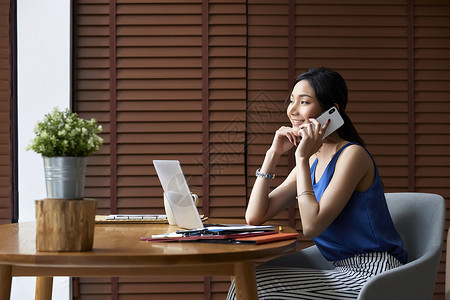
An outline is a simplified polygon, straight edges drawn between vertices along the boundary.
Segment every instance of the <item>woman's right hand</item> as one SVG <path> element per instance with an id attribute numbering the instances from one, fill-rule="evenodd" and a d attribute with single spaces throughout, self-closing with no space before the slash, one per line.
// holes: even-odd
<path id="1" fill-rule="evenodd" d="M 298 133 L 296 135 L 292 127 L 281 126 L 275 133 L 275 135 L 271 146 L 271 150 L 272 150 L 279 155 L 280 155 L 286 152 L 294 146 L 296 146 L 300 143 L 301 137 Z"/>

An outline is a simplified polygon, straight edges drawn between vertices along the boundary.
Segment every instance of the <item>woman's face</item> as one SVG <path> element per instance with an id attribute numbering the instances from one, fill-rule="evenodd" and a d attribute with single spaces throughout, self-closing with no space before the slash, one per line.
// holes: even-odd
<path id="1" fill-rule="evenodd" d="M 304 123 L 310 123 L 309 118 L 316 118 L 322 113 L 322 109 L 316 97 L 313 89 L 307 80 L 302 80 L 297 83 L 294 88 L 290 97 L 290 102 L 287 109 L 287 115 L 292 125 L 294 134 L 296 134 L 299 130 L 300 125 Z"/>

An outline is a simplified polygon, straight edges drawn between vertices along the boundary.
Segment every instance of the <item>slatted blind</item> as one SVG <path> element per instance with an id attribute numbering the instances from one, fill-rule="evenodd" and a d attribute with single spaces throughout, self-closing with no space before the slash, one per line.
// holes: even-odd
<path id="1" fill-rule="evenodd" d="M 111 92 L 110 55 L 110 30 L 109 26 L 110 20 L 109 16 L 110 10 L 109 1 L 105 0 L 100 1 L 74 1 L 74 22 L 76 26 L 74 44 L 75 49 L 74 54 L 75 61 L 74 88 L 75 108 L 82 118 L 95 118 L 102 125 L 104 142 L 100 150 L 94 155 L 88 158 L 88 165 L 85 192 L 87 196 L 98 199 L 98 214 L 109 214 L 111 210 L 110 195 L 116 192 L 109 187 L 112 187 L 111 168 L 115 168 L 111 161 L 111 112 Z M 109 278 L 74 278 L 74 297 L 81 295 L 85 298 L 94 297 L 98 299 L 111 299 L 113 290 L 117 288 L 117 280 Z"/>
<path id="2" fill-rule="evenodd" d="M 324 0 L 273 1 L 269 0 L 188 0 L 94 1 L 76 0 L 75 5 L 75 106 L 82 116 L 97 118 L 103 126 L 105 142 L 99 153 L 89 159 L 86 195 L 99 199 L 99 213 L 163 213 L 162 192 L 152 165 L 152 159 L 179 159 L 192 191 L 200 195 L 200 212 L 212 217 L 242 217 L 254 180 L 254 172 L 260 165 L 278 127 L 288 124 L 284 103 L 294 77 L 312 66 L 328 66 L 340 72 L 348 82 L 350 100 L 347 110 L 375 159 L 387 192 L 418 191 L 438 193 L 449 199 L 449 141 L 450 125 L 447 117 L 449 102 L 450 9 L 447 0 L 401 0 L 342 1 Z M 149 278 L 79 278 L 81 298 L 108 299 L 112 298 L 131 299 L 154 297 L 160 299 L 224 299 L 229 285 L 229 277 Z M 281 182 L 292 166 L 292 156 L 286 154 L 280 159 L 274 186 Z M 290 209 L 277 216 L 277 221 L 301 229 L 297 211 Z M 444 284 L 444 260 L 436 284 L 436 298 L 442 297 Z M 309 239 L 301 238 L 300 248 L 312 243 Z"/>
<path id="3" fill-rule="evenodd" d="M 289 122 L 285 110 L 284 102 L 289 92 L 289 87 L 293 81 L 289 82 L 289 43 L 293 41 L 289 36 L 289 1 L 249 1 L 248 6 L 248 96 L 247 119 L 247 150 L 248 195 L 250 195 L 255 179 L 255 171 L 261 166 L 266 152 L 270 147 L 276 130 L 282 125 L 289 126 Z M 272 182 L 273 187 L 279 185 L 289 173 L 289 159 L 287 154 L 281 157 L 275 171 L 277 175 Z M 288 224 L 288 210 L 275 217 L 280 223 Z"/>
<path id="4" fill-rule="evenodd" d="M 75 32 L 76 36 L 74 40 L 75 50 L 75 83 L 74 81 L 76 111 L 83 117 L 96 119 L 103 127 L 104 146 L 93 156 L 88 158 L 88 164 L 86 186 L 86 195 L 98 199 L 98 214 L 109 214 L 110 202 L 110 162 L 109 151 L 110 139 L 109 135 L 110 129 L 110 83 L 109 60 L 109 1 L 78 1 L 74 8 L 76 16 L 75 20 L 77 28 Z"/>
<path id="5" fill-rule="evenodd" d="M 414 82 L 415 142 L 415 181 L 416 191 L 422 192 L 437 193 L 445 197 L 448 203 L 450 196 L 450 121 L 449 115 L 450 106 L 450 3 L 446 1 L 434 1 L 416 0 L 414 7 L 414 63 L 415 67 Z M 443 299 L 445 291 L 445 252 L 439 270 L 435 292 L 435 298 Z M 450 219 L 448 212 L 446 219 Z M 445 246 L 445 251 L 449 251 Z"/>
<path id="6" fill-rule="evenodd" d="M 386 189 L 406 190 L 408 173 L 407 160 L 403 159 L 408 156 L 407 67 L 407 10 L 404 1 L 360 1 L 355 4 L 344 1 L 337 3 L 333 1 L 304 1 L 296 7 L 298 22 L 296 41 L 296 67 L 299 73 L 310 66 L 328 66 L 339 71 L 346 80 L 349 90 L 349 104 L 346 110 L 367 144 L 377 163 Z"/>
<path id="7" fill-rule="evenodd" d="M 239 218 L 243 216 L 246 203 L 246 195 L 245 156 L 247 83 L 246 79 L 247 63 L 246 55 L 247 47 L 247 23 L 246 19 L 247 9 L 245 0 L 227 1 L 214 0 L 209 2 L 208 17 L 208 59 L 209 81 L 208 85 L 209 117 L 209 170 L 210 174 L 209 181 L 210 190 L 209 201 L 209 216 L 224 218 Z M 205 282 L 205 299 L 225 299 L 230 283 L 230 278 L 215 276 Z"/>
<path id="8" fill-rule="evenodd" d="M 106 39 L 93 37 L 92 42 L 84 51 L 90 54 L 77 58 L 78 64 L 89 64 L 84 74 L 86 81 L 78 80 L 85 88 L 96 90 L 93 96 L 104 109 L 98 116 L 105 124 L 105 143 L 99 155 L 94 156 L 91 161 L 97 173 L 89 177 L 87 192 L 89 196 L 102 199 L 103 213 L 164 213 L 161 188 L 152 164 L 152 159 L 176 159 L 180 160 L 189 185 L 193 186 L 193 191 L 201 195 L 203 164 L 202 150 L 203 146 L 202 131 L 202 6 L 200 1 L 109 1 L 96 3 L 78 1 L 77 24 L 93 35 L 106 35 Z M 161 299 L 186 295 L 186 289 L 178 290 L 179 284 L 169 283 L 186 279 L 149 278 L 145 279 L 113 278 L 111 294 L 126 299 L 148 294 Z M 188 287 L 188 298 L 197 299 L 203 292 L 203 277 L 183 284 Z M 93 98 L 80 101 L 77 109 L 83 115 L 96 117 L 89 108 L 92 103 Z M 103 279 L 81 279 L 81 286 L 97 286 Z M 92 83 L 100 74 L 101 82 Z M 97 60 L 98 64 L 90 64 L 89 59 Z M 80 43 L 87 39 L 80 36 Z"/>
<path id="9" fill-rule="evenodd" d="M 238 1 L 209 1 L 209 119 L 210 129 L 209 133 L 210 143 L 210 196 L 209 201 L 210 216 L 225 218 L 232 217 L 240 217 L 244 214 L 242 208 L 246 206 L 245 163 L 246 88 L 246 2 L 242 0 Z"/>
<path id="10" fill-rule="evenodd" d="M 2 0 L 0 3 L 0 224 L 10 223 L 12 215 L 11 212 L 11 171 L 10 136 L 10 51 L 9 28 L 9 11 L 10 5 L 9 1 Z"/>

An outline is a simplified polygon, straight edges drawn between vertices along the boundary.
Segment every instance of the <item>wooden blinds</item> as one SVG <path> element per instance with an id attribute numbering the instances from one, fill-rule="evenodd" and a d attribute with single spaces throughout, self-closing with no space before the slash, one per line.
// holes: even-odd
<path id="1" fill-rule="evenodd" d="M 1 0 L 0 3 L 0 224 L 10 223 L 12 219 L 11 178 L 11 146 L 10 132 L 11 128 L 10 107 L 11 92 L 10 85 L 11 85 L 10 78 L 10 38 L 9 34 L 10 10 L 10 1 Z"/>
<path id="2" fill-rule="evenodd" d="M 256 170 L 260 166 L 277 128 L 288 124 L 284 104 L 293 80 L 300 73 L 313 66 L 328 66 L 340 72 L 348 83 L 350 100 L 347 110 L 375 159 L 387 192 L 406 191 L 431 192 L 450 198 L 449 122 L 450 82 L 449 64 L 450 58 L 450 5 L 445 0 L 372 0 L 368 1 L 298 0 L 75 0 L 74 5 L 74 100 L 76 109 L 83 117 L 96 117 L 103 126 L 105 142 L 99 153 L 89 158 L 86 195 L 99 199 L 98 213 L 163 213 L 162 191 L 152 164 L 152 159 L 179 159 L 191 189 L 200 196 L 199 211 L 211 217 L 243 217 Z M 125 278 L 79 279 L 80 297 L 103 299 L 133 299 L 150 296 L 160 299 L 224 299 L 229 285 L 229 278 L 179 278 Z M 294 165 L 291 156 L 287 154 L 280 159 L 274 184 L 279 184 Z M 301 229 L 297 211 L 292 207 L 276 217 L 278 222 Z M 443 278 L 438 276 L 436 295 L 443 293 Z M 310 240 L 301 237 L 300 247 L 310 244 Z"/>
<path id="3" fill-rule="evenodd" d="M 179 159 L 191 190 L 200 196 L 200 212 L 217 217 L 242 217 L 246 196 L 244 161 L 246 86 L 246 1 L 230 3 L 199 1 L 78 1 L 75 6 L 76 22 L 76 109 L 83 116 L 96 117 L 104 126 L 105 143 L 100 152 L 90 159 L 86 192 L 89 196 L 99 199 L 99 213 L 164 213 L 161 188 L 152 164 L 152 159 Z M 167 283 L 168 278 L 150 278 L 141 285 L 124 278 L 107 280 L 114 292 L 120 289 L 120 295 L 139 293 L 174 299 L 177 285 Z M 183 284 L 187 287 L 179 292 L 180 297 L 196 299 L 210 288 L 209 279 L 198 278 Z M 103 280 L 82 278 L 80 293 L 86 288 L 95 290 L 102 285 Z"/>

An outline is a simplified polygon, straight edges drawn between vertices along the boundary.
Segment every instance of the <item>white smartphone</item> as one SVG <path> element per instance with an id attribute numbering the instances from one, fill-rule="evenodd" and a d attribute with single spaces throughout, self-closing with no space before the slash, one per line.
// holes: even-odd
<path id="1" fill-rule="evenodd" d="M 323 139 L 325 139 L 328 135 L 332 133 L 339 128 L 344 124 L 344 121 L 336 108 L 337 107 L 333 107 L 321 114 L 316 120 L 322 125 L 324 125 L 328 119 L 330 119 L 330 123 L 327 128 L 324 135 L 323 134 Z"/>

